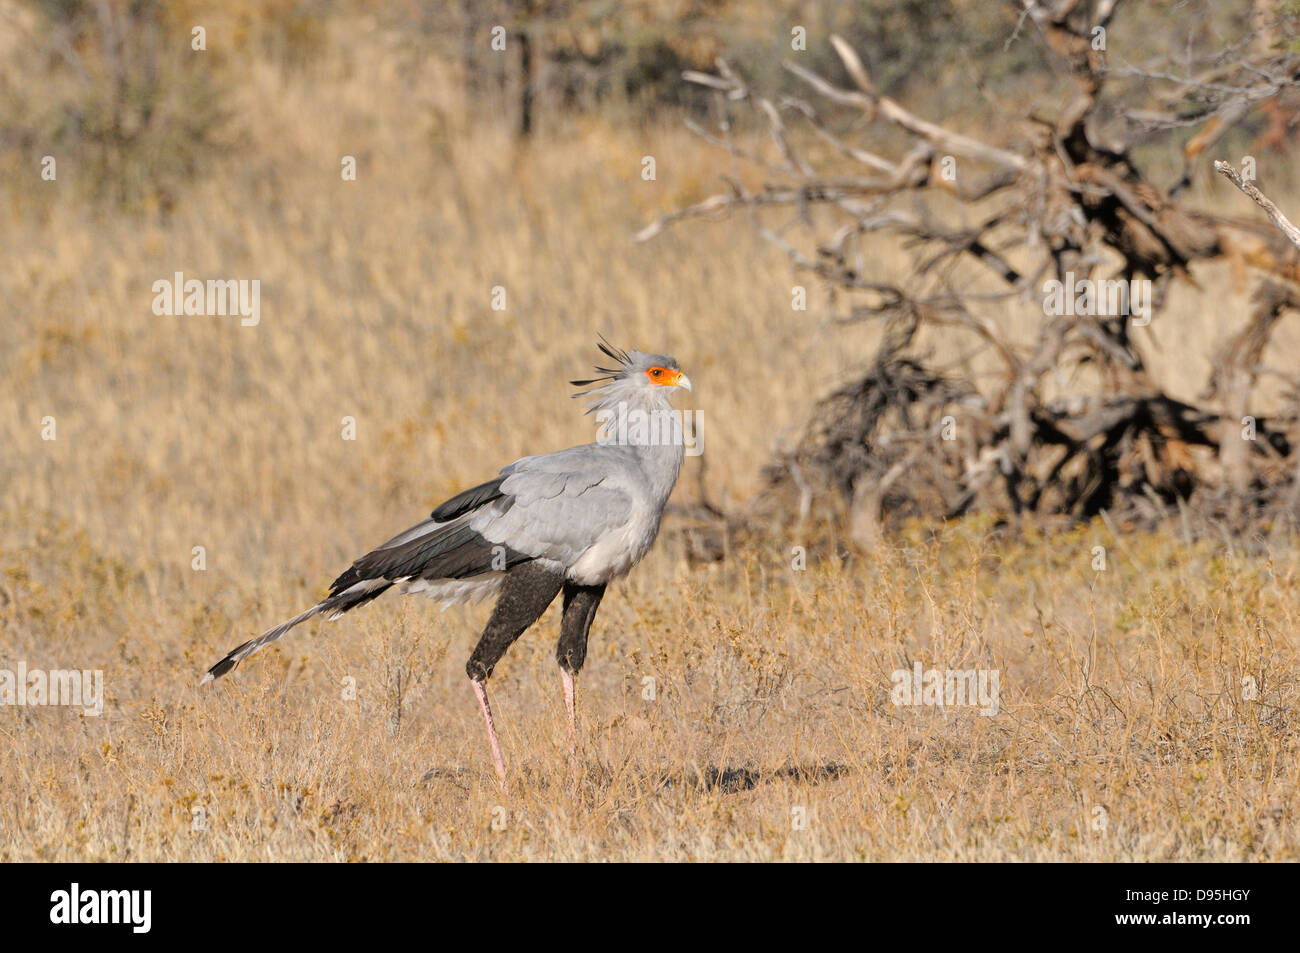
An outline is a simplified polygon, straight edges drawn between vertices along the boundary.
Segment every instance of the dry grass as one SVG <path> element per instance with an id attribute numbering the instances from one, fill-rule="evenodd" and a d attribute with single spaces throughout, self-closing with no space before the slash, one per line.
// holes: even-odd
<path id="1" fill-rule="evenodd" d="M 773 441 L 793 434 L 812 397 L 866 352 L 870 330 L 833 331 L 789 310 L 791 271 L 741 224 L 685 228 L 645 247 L 627 239 L 652 214 L 711 190 L 719 159 L 677 130 L 584 119 L 523 151 L 454 96 L 440 66 L 381 33 L 352 29 L 350 66 L 302 79 L 250 58 L 236 90 L 240 145 L 170 213 L 111 214 L 76 197 L 74 166 L 61 166 L 59 183 L 10 184 L 0 285 L 8 326 L 0 386 L 0 666 L 103 668 L 108 702 L 99 719 L 58 708 L 0 708 L 0 859 L 1294 859 L 1297 854 L 1297 551 L 1256 551 L 1171 535 L 1113 538 L 1104 525 L 1010 541 L 980 519 L 912 535 L 871 556 L 840 561 L 826 540 L 775 539 L 709 567 L 689 566 L 671 526 L 647 562 L 605 599 L 582 680 L 585 781 L 576 799 L 568 792 L 553 613 L 514 647 L 492 681 L 516 788 L 509 801 L 498 794 L 462 667 L 486 612 L 389 597 L 333 625 L 310 624 L 221 683 L 198 690 L 201 671 L 231 646 L 309 602 L 348 560 L 510 459 L 592 439 L 564 381 L 584 371 L 598 329 L 625 345 L 676 353 L 696 383 L 713 497 L 732 506 L 747 497 Z M 1160 369 L 1186 391 L 1204 380 L 1204 355 L 1245 298 L 1219 271 L 1202 276 L 1207 294 L 1179 291 L 1180 330 L 1156 350 Z M 996 668 L 1001 674 L 1001 713 L 891 706 L 889 673 L 916 660 L 943 668 Z M 233 317 L 155 318 L 150 283 L 180 269 L 190 277 L 261 279 L 262 325 L 243 329 Z M 358 156 L 360 181 L 339 181 L 341 155 Z M 657 155 L 659 181 L 640 181 L 640 157 Z M 688 463 L 678 499 L 694 497 L 697 459 Z M 790 570 L 795 545 L 811 547 L 806 572 Z M 507 287 L 508 311 L 488 307 L 496 284 Z M 1097 544 L 1109 547 L 1108 571 L 1090 568 Z M 343 416 L 358 420 L 358 440 L 340 439 Z M 207 571 L 191 570 L 192 547 L 206 547 Z M 56 417 L 57 441 L 40 439 L 44 416 Z M 1258 700 L 1242 700 L 1244 675 L 1260 685 Z"/>

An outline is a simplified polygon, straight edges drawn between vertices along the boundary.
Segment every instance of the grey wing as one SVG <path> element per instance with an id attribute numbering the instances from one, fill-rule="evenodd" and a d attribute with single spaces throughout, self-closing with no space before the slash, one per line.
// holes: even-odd
<path id="1" fill-rule="evenodd" d="M 511 501 L 509 507 L 488 505 L 470 517 L 469 526 L 491 542 L 539 558 L 571 566 L 606 534 L 625 526 L 633 514 L 635 490 L 621 471 L 623 462 L 618 456 L 600 453 L 599 448 L 586 447 L 540 457 L 523 458 L 502 471 L 501 496 Z"/>

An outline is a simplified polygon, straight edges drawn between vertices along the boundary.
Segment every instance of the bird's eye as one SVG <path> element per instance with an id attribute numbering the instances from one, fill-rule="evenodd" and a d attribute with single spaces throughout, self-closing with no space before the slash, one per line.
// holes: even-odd
<path id="1" fill-rule="evenodd" d="M 654 368 L 651 373 L 656 377 L 659 377 L 663 374 L 662 369 Z"/>

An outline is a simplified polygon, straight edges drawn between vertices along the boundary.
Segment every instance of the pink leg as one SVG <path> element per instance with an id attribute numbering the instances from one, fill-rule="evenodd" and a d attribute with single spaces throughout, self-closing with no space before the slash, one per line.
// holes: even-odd
<path id="1" fill-rule="evenodd" d="M 493 718 L 484 683 L 478 680 L 471 679 L 471 684 L 483 715 L 487 730 L 492 755 L 496 771 L 503 791 L 508 793 L 505 768 L 500 746 L 494 725 Z"/>
<path id="2" fill-rule="evenodd" d="M 574 676 L 565 669 L 561 667 L 561 675 L 563 684 L 567 714 L 569 746 L 569 757 L 572 781 L 576 790 L 578 780 L 578 768 L 576 730 L 576 688 Z"/>

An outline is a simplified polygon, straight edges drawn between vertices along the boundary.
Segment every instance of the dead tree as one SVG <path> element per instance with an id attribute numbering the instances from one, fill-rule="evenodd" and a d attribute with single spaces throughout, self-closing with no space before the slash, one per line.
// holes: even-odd
<path id="1" fill-rule="evenodd" d="M 790 61 L 784 64 L 810 96 L 770 97 L 749 87 L 739 70 L 719 60 L 716 73 L 687 72 L 684 78 L 713 90 L 724 117 L 720 134 L 689 122 L 695 132 L 762 172 L 760 188 L 726 175 L 727 190 L 652 223 L 636 237 L 644 242 L 679 220 L 743 210 L 799 270 L 817 275 L 845 309 L 835 320 L 884 322 L 883 343 L 860 377 L 819 401 L 801 443 L 769 466 L 770 499 L 794 497 L 800 518 L 835 497 L 859 543 L 877 538 L 883 513 L 957 515 L 978 506 L 1010 514 L 1110 515 L 1155 521 L 1195 497 L 1216 512 L 1240 513 L 1245 503 L 1295 499 L 1276 464 L 1293 456 L 1297 414 L 1250 418 L 1251 398 L 1263 351 L 1278 317 L 1298 307 L 1297 248 L 1263 222 L 1194 210 L 1183 197 L 1200 158 L 1252 109 L 1300 83 L 1300 54 L 1266 36 L 1294 36 L 1297 19 L 1275 12 L 1257 18 L 1255 35 L 1198 67 L 1125 63 L 1106 51 L 1105 38 L 1120 0 L 1020 0 L 1015 41 L 1035 33 L 1068 78 L 1072 91 L 1055 115 L 1010 116 L 998 126 L 1006 141 L 978 138 L 924 118 L 877 89 L 857 53 L 838 36 L 830 40 L 853 86 L 838 85 Z M 1050 280 L 1097 295 L 1146 286 L 1155 315 L 1162 314 L 1170 282 L 1190 279 L 1191 264 L 1226 256 L 1264 273 L 1247 327 L 1225 344 L 1199 407 L 1170 397 L 1152 377 L 1132 331 L 1131 301 L 1099 307 L 1047 308 L 1033 343 L 1013 340 L 1000 318 L 1008 302 L 1038 298 Z M 930 369 L 919 331 L 946 328 L 993 355 L 1001 369 L 993 385 Z M 1135 143 L 1171 130 L 1193 128 L 1180 179 L 1164 190 L 1143 173 L 1131 154 Z M 915 249 L 914 267 L 904 280 L 872 274 L 866 243 L 884 236 Z M 767 149 L 737 142 L 728 110 L 750 108 L 771 136 Z M 1116 76 L 1126 77 L 1125 95 L 1107 103 L 1102 96 Z M 868 146 L 867 135 L 904 144 L 892 155 Z M 845 110 L 859 120 L 851 137 L 833 119 Z M 1080 368 L 1090 368 L 1094 386 L 1075 389 Z"/>

